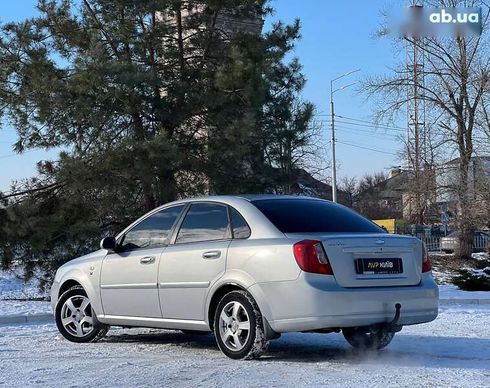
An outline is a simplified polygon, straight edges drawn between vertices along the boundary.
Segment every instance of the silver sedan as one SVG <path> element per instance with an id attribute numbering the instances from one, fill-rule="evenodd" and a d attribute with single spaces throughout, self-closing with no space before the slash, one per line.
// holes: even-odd
<path id="1" fill-rule="evenodd" d="M 129 226 L 117 236 L 103 238 L 99 250 L 65 264 L 57 271 L 51 293 L 57 326 L 64 337 L 73 342 L 95 341 L 105 335 L 110 326 L 143 327 L 174 329 L 196 334 L 214 332 L 219 347 L 227 357 L 238 359 L 257 358 L 266 351 L 269 341 L 286 332 L 342 332 L 349 343 L 356 348 L 379 349 L 387 346 L 402 326 L 432 321 L 438 315 L 438 289 L 432 277 L 428 255 L 421 241 L 412 237 L 387 234 L 375 224 L 346 207 L 327 201 L 305 197 L 267 196 L 218 196 L 181 200 L 167 204 L 148 213 Z"/>

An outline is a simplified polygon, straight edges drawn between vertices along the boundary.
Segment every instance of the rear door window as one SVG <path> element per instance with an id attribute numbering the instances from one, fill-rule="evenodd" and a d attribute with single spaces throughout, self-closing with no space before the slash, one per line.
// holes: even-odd
<path id="1" fill-rule="evenodd" d="M 245 239 L 250 237 L 251 231 L 247 223 L 238 211 L 230 207 L 230 217 L 231 225 L 233 236 L 233 238 L 238 239 Z"/>
<path id="2" fill-rule="evenodd" d="M 217 204 L 200 203 L 196 203 L 191 205 L 182 223 L 176 239 L 176 243 L 207 241 L 218 240 L 229 238 L 229 226 L 227 210 L 225 206 Z"/>

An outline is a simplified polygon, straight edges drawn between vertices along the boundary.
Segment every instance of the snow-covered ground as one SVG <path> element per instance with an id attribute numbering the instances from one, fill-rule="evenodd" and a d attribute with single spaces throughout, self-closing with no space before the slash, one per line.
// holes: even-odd
<path id="1" fill-rule="evenodd" d="M 12 271 L 0 271 L 0 304 L 2 300 L 10 300 L 14 299 L 19 300 L 29 300 L 47 298 L 47 292 L 39 292 L 39 282 L 35 277 L 26 283 L 21 280 L 22 271 L 20 268 Z"/>
<path id="2" fill-rule="evenodd" d="M 52 313 L 52 309 L 50 303 L 45 301 L 28 301 L 6 300 L 0 300 L 0 317 L 8 315 L 23 315 L 44 314 L 48 314 Z"/>
<path id="3" fill-rule="evenodd" d="M 62 338 L 54 324 L 0 324 L 0 387 L 18 387 L 35 384 L 45 387 L 56 387 L 61 385 L 110 387 L 115 386 L 142 386 L 153 385 L 182 387 L 195 386 L 252 386 L 256 387 L 285 386 L 301 387 L 332 386 L 354 387 L 387 386 L 431 386 L 486 387 L 490 385 L 490 305 L 458 304 L 463 299 L 490 299 L 490 292 L 464 292 L 451 285 L 441 285 L 440 299 L 453 299 L 454 304 L 442 305 L 437 320 L 428 324 L 405 327 L 388 348 L 381 352 L 361 353 L 351 349 L 340 334 L 287 334 L 271 344 L 270 351 L 261 360 L 244 362 L 228 360 L 218 349 L 212 335 L 192 336 L 173 331 L 146 329 L 112 329 L 103 341 L 93 344 L 72 344 Z M 0 316 L 40 314 L 52 313 L 49 302 L 9 300 L 40 297 L 35 281 L 24 284 L 13 275 L 0 272 Z"/>
<path id="4" fill-rule="evenodd" d="M 490 387 L 490 309 L 453 306 L 441 310 L 440 316 L 432 323 L 404 328 L 385 351 L 362 354 L 352 350 L 339 334 L 287 334 L 272 342 L 269 352 L 258 361 L 235 361 L 225 358 L 218 349 L 212 335 L 190 336 L 177 332 L 151 329 L 111 330 L 106 338 L 98 343 L 74 344 L 62 339 L 53 324 L 0 326 L 0 386 L 17 387 L 36 384 L 43 387 L 60 386 L 82 387 L 139 386 L 153 385 L 179 387 L 204 386 L 208 387 L 241 386 L 265 387 L 278 386 L 304 387 L 330 386 L 357 387 L 380 387 L 389 386 L 406 387 L 423 386 Z"/>
<path id="5" fill-rule="evenodd" d="M 466 291 L 460 290 L 457 286 L 453 285 L 439 285 L 439 291 L 440 299 L 446 300 L 457 299 L 484 299 L 482 300 L 490 299 L 490 291 Z"/>
<path id="6" fill-rule="evenodd" d="M 50 303 L 40 299 L 46 299 L 48 292 L 39 292 L 39 280 L 34 278 L 27 282 L 21 280 L 22 271 L 19 269 L 12 271 L 0 271 L 0 317 L 8 315 L 20 315 L 49 314 L 52 312 Z"/>
<path id="7" fill-rule="evenodd" d="M 485 252 L 477 252 L 479 253 L 474 253 L 471 255 L 473 259 L 484 261 L 489 259 L 489 253 Z"/>

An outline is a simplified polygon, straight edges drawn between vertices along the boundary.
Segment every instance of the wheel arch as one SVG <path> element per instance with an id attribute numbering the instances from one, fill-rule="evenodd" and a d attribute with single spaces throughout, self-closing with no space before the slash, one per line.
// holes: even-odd
<path id="1" fill-rule="evenodd" d="M 227 294 L 230 292 L 235 291 L 241 290 L 246 291 L 246 288 L 236 283 L 231 282 L 223 284 L 216 289 L 210 298 L 209 305 L 207 310 L 207 314 L 208 324 L 211 330 L 213 330 L 214 322 L 214 318 L 219 301 Z"/>
<path id="2" fill-rule="evenodd" d="M 83 285 L 79 282 L 77 280 L 73 279 L 70 278 L 63 281 L 60 285 L 57 297 L 57 299 L 65 292 L 71 288 L 75 286 L 81 286 L 83 289 Z"/>
<path id="3" fill-rule="evenodd" d="M 91 302 L 93 308 L 97 316 L 104 313 L 103 312 L 100 296 L 100 292 L 98 290 L 98 284 L 93 284 L 91 280 L 85 273 L 78 269 L 74 268 L 63 275 L 59 283 L 59 287 L 57 295 L 51 295 L 56 297 L 56 300 L 51 302 L 56 304 L 61 295 L 65 292 L 70 288 L 77 285 L 81 286 L 87 295 Z"/>
<path id="4" fill-rule="evenodd" d="M 236 290 L 241 290 L 246 291 L 250 294 L 257 304 L 265 321 L 270 321 L 271 313 L 265 297 L 260 287 L 251 287 L 257 284 L 250 276 L 240 271 L 231 271 L 212 287 L 208 295 L 205 311 L 205 317 L 211 330 L 213 329 L 214 321 L 214 315 L 218 304 L 222 297 L 227 293 Z"/>

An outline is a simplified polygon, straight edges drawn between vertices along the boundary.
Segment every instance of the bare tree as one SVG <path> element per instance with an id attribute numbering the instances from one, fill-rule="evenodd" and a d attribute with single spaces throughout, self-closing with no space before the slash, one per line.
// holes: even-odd
<path id="1" fill-rule="evenodd" d="M 372 174 L 366 174 L 360 179 L 344 177 L 340 182 L 339 188 L 348 194 L 351 200 L 350 206 L 365 216 L 371 219 L 401 218 L 403 213 L 402 202 L 392 198 L 390 199 L 385 198 L 380 194 L 387 190 L 391 190 L 388 186 L 388 175 L 382 171 Z"/>
<path id="2" fill-rule="evenodd" d="M 338 188 L 348 194 L 349 200 L 348 206 L 353 207 L 354 201 L 355 196 L 358 194 L 358 190 L 359 184 L 358 180 L 355 176 L 350 178 L 346 176 L 344 176 L 341 180 Z"/>
<path id="3" fill-rule="evenodd" d="M 404 112 L 411 98 L 406 91 L 416 87 L 418 91 L 418 99 L 426 104 L 426 109 L 434 115 L 439 145 L 443 145 L 447 155 L 455 154 L 458 162 L 457 184 L 455 190 L 458 201 L 457 224 L 460 234 L 460 256 L 468 257 L 471 253 L 473 231 L 478 226 L 474 214 L 474 200 L 468 190 L 471 178 L 469 175 L 471 160 L 475 152 L 475 141 L 479 136 L 488 137 L 488 124 L 484 126 L 484 120 L 488 107 L 487 103 L 490 80 L 490 67 L 488 22 L 490 11 L 489 6 L 483 1 L 434 0 L 425 2 L 426 6 L 445 7 L 458 6 L 481 7 L 483 31 L 480 36 L 430 37 L 415 39 L 410 37 L 396 38 L 399 44 L 404 45 L 409 44 L 415 46 L 425 57 L 425 66 L 420 69 L 422 77 L 413 77 L 412 71 L 403 64 L 395 68 L 390 75 L 371 78 L 365 84 L 365 89 L 369 96 L 377 95 L 379 103 L 376 115 L 378 120 L 389 120 L 398 114 Z"/>

